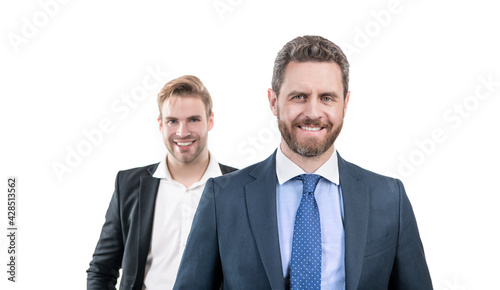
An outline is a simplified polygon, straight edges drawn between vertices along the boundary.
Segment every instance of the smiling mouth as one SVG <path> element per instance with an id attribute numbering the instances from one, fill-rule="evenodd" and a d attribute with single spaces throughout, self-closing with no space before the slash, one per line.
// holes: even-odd
<path id="1" fill-rule="evenodd" d="M 304 130 L 309 131 L 310 131 L 314 132 L 322 130 L 325 127 L 314 127 L 304 126 L 300 126 L 298 127 Z"/>
<path id="2" fill-rule="evenodd" d="M 193 141 L 188 141 L 182 142 L 178 141 L 180 142 L 173 142 L 180 147 L 185 147 L 189 146 L 195 142 Z"/>

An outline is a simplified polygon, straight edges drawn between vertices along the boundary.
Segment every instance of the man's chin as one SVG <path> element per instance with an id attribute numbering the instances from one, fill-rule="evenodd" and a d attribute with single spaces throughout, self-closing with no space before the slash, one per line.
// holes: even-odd
<path id="1" fill-rule="evenodd" d="M 295 150 L 296 153 L 304 157 L 311 158 L 313 158 L 319 156 L 325 152 L 325 150 L 320 150 L 316 148 L 297 148 L 297 150 Z"/>
<path id="2" fill-rule="evenodd" d="M 333 143 L 328 145 L 329 144 L 322 144 L 316 140 L 313 140 L 315 141 L 309 139 L 309 141 L 303 142 L 296 142 L 293 147 L 289 146 L 294 152 L 302 156 L 306 157 L 310 157 L 310 158 L 319 156 L 323 154 L 333 147 Z"/>
<path id="3" fill-rule="evenodd" d="M 192 162 L 195 158 L 194 154 L 191 152 L 181 152 L 177 149 L 179 148 L 171 148 L 174 150 L 169 150 L 170 156 L 178 162 L 180 163 L 187 164 Z"/>
<path id="4" fill-rule="evenodd" d="M 184 164 L 188 164 L 193 162 L 195 158 L 194 158 L 191 156 L 177 156 L 179 155 L 173 157 L 179 162 Z"/>

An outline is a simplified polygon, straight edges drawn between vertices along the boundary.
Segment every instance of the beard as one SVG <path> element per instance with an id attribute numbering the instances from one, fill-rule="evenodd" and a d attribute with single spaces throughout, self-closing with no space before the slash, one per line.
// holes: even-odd
<path id="1" fill-rule="evenodd" d="M 285 122 L 281 120 L 278 113 L 278 126 L 284 140 L 290 149 L 301 156 L 308 157 L 315 157 L 324 153 L 333 145 L 341 130 L 343 125 L 343 119 L 335 127 L 331 122 L 325 123 L 322 122 L 318 119 L 314 119 L 306 118 L 301 120 L 297 119 L 293 120 L 289 127 Z M 323 127 L 323 130 L 327 131 L 326 137 L 322 139 L 311 137 L 307 138 L 304 140 L 298 140 L 296 131 L 294 130 L 299 126 L 308 126 L 310 125 Z"/>

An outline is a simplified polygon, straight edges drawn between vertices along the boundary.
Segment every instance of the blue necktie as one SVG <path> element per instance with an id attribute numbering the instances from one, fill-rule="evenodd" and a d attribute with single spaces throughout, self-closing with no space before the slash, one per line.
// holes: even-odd
<path id="1" fill-rule="evenodd" d="M 303 191 L 301 201 L 295 218 L 292 247 L 292 254 L 290 276 L 290 289 L 321 289 L 321 236 L 320 217 L 318 207 L 314 195 L 314 191 L 321 176 L 314 174 L 303 174 L 295 178 L 303 181 Z"/>

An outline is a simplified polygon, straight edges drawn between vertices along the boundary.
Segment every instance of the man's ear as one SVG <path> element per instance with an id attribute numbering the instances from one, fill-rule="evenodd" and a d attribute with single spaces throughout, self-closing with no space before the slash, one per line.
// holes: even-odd
<path id="1" fill-rule="evenodd" d="M 214 113 L 212 112 L 209 119 L 208 120 L 208 131 L 209 131 L 213 128 L 214 122 Z"/>
<path id="2" fill-rule="evenodd" d="M 277 98 L 276 94 L 275 93 L 272 89 L 268 89 L 268 97 L 269 103 L 271 110 L 276 117 L 278 115 Z"/>
<path id="3" fill-rule="evenodd" d="M 344 99 L 344 103 L 343 114 L 345 116 L 347 109 L 349 101 L 350 93 L 350 91 L 348 91 Z"/>
<path id="4" fill-rule="evenodd" d="M 160 115 L 157 119 L 157 120 L 159 124 L 159 129 L 161 133 L 162 130 L 162 125 L 163 127 L 162 120 L 161 116 Z"/>

